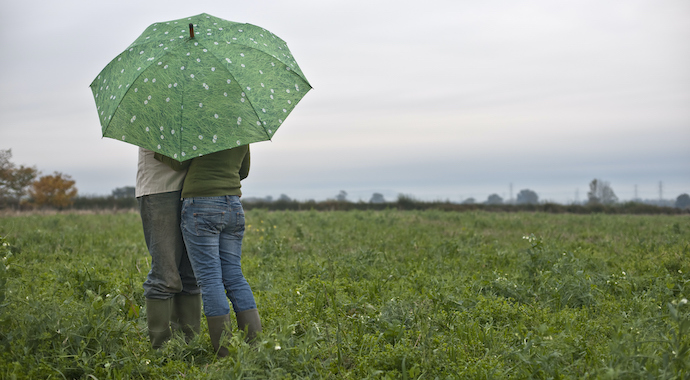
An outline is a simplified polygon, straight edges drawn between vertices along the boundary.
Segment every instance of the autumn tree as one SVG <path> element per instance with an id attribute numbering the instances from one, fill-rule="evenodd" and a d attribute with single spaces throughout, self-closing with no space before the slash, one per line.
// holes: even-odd
<path id="1" fill-rule="evenodd" d="M 28 192 L 33 199 L 34 204 L 40 207 L 44 206 L 48 206 L 62 209 L 72 205 L 77 194 L 77 190 L 75 186 L 75 181 L 68 175 L 63 174 L 59 172 L 54 172 L 54 174 L 40 177 L 38 180 L 34 181 L 31 190 Z"/>
<path id="2" fill-rule="evenodd" d="M 28 189 L 38 174 L 38 170 L 34 167 L 26 167 L 22 165 L 18 167 L 11 161 L 12 154 L 10 149 L 5 150 L 0 150 L 0 206 L 10 204 L 19 207 L 23 198 L 27 193 Z"/>

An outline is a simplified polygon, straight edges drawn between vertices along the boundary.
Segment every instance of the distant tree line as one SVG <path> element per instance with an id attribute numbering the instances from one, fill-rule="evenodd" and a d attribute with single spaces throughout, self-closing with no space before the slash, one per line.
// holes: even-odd
<path id="1" fill-rule="evenodd" d="M 600 179 L 593 179 L 589 185 L 590 190 L 587 195 L 587 201 L 581 205 L 591 207 L 600 205 L 611 206 L 621 204 L 644 204 L 653 206 L 672 207 L 682 209 L 686 209 L 690 208 L 690 195 L 683 193 L 676 198 L 675 202 L 666 200 L 654 201 L 646 200 L 648 201 L 637 200 L 621 203 L 608 182 Z M 486 205 L 502 205 L 506 204 L 525 205 L 536 205 L 542 203 L 551 203 L 549 202 L 540 202 L 537 193 L 529 189 L 523 189 L 518 193 L 515 201 L 506 201 L 497 194 L 491 194 L 483 204 Z M 460 203 L 467 204 L 477 204 L 475 198 L 468 198 Z"/>
<path id="2" fill-rule="evenodd" d="M 383 210 L 387 209 L 410 210 L 425 210 L 434 209 L 448 211 L 466 211 L 515 212 L 523 211 L 538 212 L 587 214 L 594 213 L 621 214 L 681 214 L 690 212 L 690 196 L 684 194 L 678 197 L 681 203 L 676 202 L 676 207 L 664 207 L 636 202 L 624 202 L 620 203 L 604 202 L 588 202 L 584 204 L 573 204 L 567 205 L 547 202 L 539 203 L 537 194 L 533 190 L 526 189 L 518 193 L 517 202 L 505 203 L 497 194 L 492 194 L 485 203 L 467 202 L 458 203 L 447 201 L 435 201 L 431 202 L 419 200 L 410 195 L 400 194 L 395 201 L 386 201 L 381 193 L 373 193 L 369 201 L 352 202 L 347 200 L 347 191 L 341 190 L 334 198 L 323 201 L 297 201 L 283 194 L 276 201 L 270 196 L 263 198 L 252 197 L 243 199 L 244 209 L 265 209 L 275 211 L 292 210 L 297 211 L 306 210 L 329 211 L 368 210 Z M 687 198 L 687 204 L 682 202 Z"/>
<path id="3" fill-rule="evenodd" d="M 333 199 L 318 202 L 313 200 L 303 201 L 292 200 L 288 201 L 269 201 L 265 199 L 255 198 L 243 200 L 243 205 L 246 210 L 257 209 L 264 209 L 272 211 L 306 211 L 310 210 L 321 211 L 377 210 L 395 209 L 400 210 L 436 210 L 462 212 L 471 211 L 504 212 L 539 212 L 585 214 L 597 213 L 616 214 L 682 214 L 689 213 L 690 209 L 684 209 L 631 202 L 620 203 L 615 205 L 593 204 L 572 204 L 568 205 L 553 203 L 523 204 L 515 204 L 459 203 L 447 201 L 422 201 L 407 195 L 401 195 L 394 201 L 388 201 L 379 203 L 359 201 L 360 202 L 340 201 Z"/>
<path id="4" fill-rule="evenodd" d="M 662 207 L 636 202 L 627 202 L 621 203 L 608 182 L 599 179 L 595 179 L 590 182 L 587 203 L 580 205 L 565 205 L 539 201 L 538 193 L 529 189 L 523 189 L 519 191 L 515 200 L 506 201 L 497 194 L 491 194 L 485 202 L 477 203 L 473 197 L 458 203 L 448 201 L 425 202 L 404 194 L 399 195 L 395 201 L 387 201 L 381 193 L 373 193 L 368 202 L 352 202 L 348 200 L 348 193 L 343 189 L 331 199 L 317 202 L 313 200 L 303 201 L 295 200 L 283 193 L 275 200 L 271 195 L 263 198 L 251 197 L 243 197 L 243 203 L 247 209 L 262 208 L 273 210 L 374 210 L 390 209 L 411 210 L 438 209 L 452 211 L 482 210 L 491 211 L 529 211 L 587 213 L 599 212 L 604 213 L 681 213 L 690 211 L 690 195 L 684 194 L 679 195 L 675 202 L 675 207 Z M 12 152 L 8 150 L 0 150 L 0 209 L 28 210 L 40 208 L 90 210 L 133 209 L 137 207 L 134 186 L 127 186 L 114 189 L 110 196 L 79 196 L 74 180 L 68 175 L 58 172 L 48 175 L 43 175 L 34 167 L 18 166 L 11 162 Z"/>

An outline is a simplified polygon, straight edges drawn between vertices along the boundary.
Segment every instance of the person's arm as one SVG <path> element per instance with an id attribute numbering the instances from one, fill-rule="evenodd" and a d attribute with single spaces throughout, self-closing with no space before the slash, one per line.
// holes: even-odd
<path id="1" fill-rule="evenodd" d="M 249 146 L 247 146 L 247 152 L 244 158 L 239 172 L 240 176 L 240 180 L 242 180 L 248 177 L 250 166 L 250 153 Z"/>
<path id="2" fill-rule="evenodd" d="M 159 153 L 155 153 L 154 158 L 170 167 L 176 171 L 187 170 L 192 160 L 183 161 L 182 163 Z"/>

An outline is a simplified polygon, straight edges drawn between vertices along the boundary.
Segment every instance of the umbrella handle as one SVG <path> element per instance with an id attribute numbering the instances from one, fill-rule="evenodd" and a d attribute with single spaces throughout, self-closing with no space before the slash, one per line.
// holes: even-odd
<path id="1" fill-rule="evenodd" d="M 193 24 L 191 23 L 189 23 L 190 37 L 190 39 L 193 39 L 195 35 L 194 32 Z"/>

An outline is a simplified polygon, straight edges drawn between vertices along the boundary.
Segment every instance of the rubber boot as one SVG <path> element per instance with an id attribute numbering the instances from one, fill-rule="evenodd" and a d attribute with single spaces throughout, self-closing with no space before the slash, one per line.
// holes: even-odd
<path id="1" fill-rule="evenodd" d="M 158 299 L 146 298 L 147 319 L 148 331 L 151 344 L 154 349 L 160 348 L 171 336 L 170 322 L 172 307 L 172 298 L 166 299 Z"/>
<path id="2" fill-rule="evenodd" d="M 184 333 L 186 342 L 188 342 L 196 336 L 200 331 L 201 309 L 201 294 L 193 295 L 177 293 L 173 298 L 173 302 L 171 318 L 171 324 L 174 330 L 180 330 Z"/>
<path id="3" fill-rule="evenodd" d="M 208 328 L 211 341 L 214 351 L 218 357 L 226 357 L 229 353 L 227 348 L 221 345 L 222 338 L 224 335 L 229 336 L 231 333 L 230 314 L 226 314 L 226 315 L 207 317 Z"/>
<path id="4" fill-rule="evenodd" d="M 246 332 L 246 342 L 250 343 L 254 341 L 256 337 L 257 333 L 262 331 L 261 320 L 257 309 L 251 309 L 236 313 L 236 315 L 238 326 L 238 330 Z"/>

